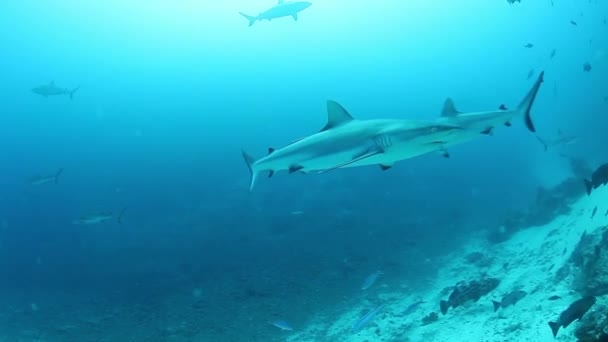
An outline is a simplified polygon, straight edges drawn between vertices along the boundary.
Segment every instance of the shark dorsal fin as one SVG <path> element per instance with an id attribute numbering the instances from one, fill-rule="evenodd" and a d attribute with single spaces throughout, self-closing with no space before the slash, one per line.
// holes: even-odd
<path id="1" fill-rule="evenodd" d="M 455 108 L 455 104 L 451 98 L 447 98 L 444 103 L 443 108 L 441 113 L 441 117 L 455 117 L 462 113 Z"/>
<path id="2" fill-rule="evenodd" d="M 268 155 L 273 154 L 271 153 L 275 152 L 276 149 L 271 147 L 269 147 L 268 150 Z"/>
<path id="3" fill-rule="evenodd" d="M 344 124 L 354 120 L 352 116 L 339 104 L 335 101 L 329 100 L 327 103 L 327 111 L 328 119 L 326 124 L 321 131 L 324 131 Z"/>

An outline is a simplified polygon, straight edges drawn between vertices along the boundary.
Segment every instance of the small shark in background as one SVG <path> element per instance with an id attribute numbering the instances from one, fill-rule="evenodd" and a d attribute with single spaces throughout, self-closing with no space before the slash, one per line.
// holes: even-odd
<path id="1" fill-rule="evenodd" d="M 29 179 L 28 183 L 33 186 L 39 186 L 50 183 L 58 184 L 58 180 L 63 171 L 62 167 L 56 173 L 52 175 L 40 176 L 35 176 Z"/>
<path id="2" fill-rule="evenodd" d="M 90 225 L 103 223 L 114 219 L 114 215 L 110 212 L 100 212 L 102 213 L 91 214 L 83 216 L 75 220 L 71 223 L 78 225 Z M 119 224 L 122 224 L 122 218 L 127 208 L 128 207 L 124 207 L 120 212 L 116 219 Z"/>
<path id="3" fill-rule="evenodd" d="M 504 106 L 497 110 L 484 112 L 462 113 L 456 110 L 451 99 L 446 100 L 440 119 L 432 121 L 416 121 L 404 119 L 390 119 L 356 120 L 340 105 L 332 100 L 327 102 L 328 122 L 319 132 L 298 140 L 280 149 L 270 148 L 267 156 L 257 160 L 243 151 L 243 157 L 251 175 L 250 186 L 251 192 L 260 173 L 267 171 L 270 177 L 277 171 L 286 170 L 290 173 L 299 172 L 315 172 L 322 173 L 341 168 L 369 165 L 379 165 L 382 170 L 390 169 L 396 162 L 432 152 L 446 152 L 446 147 L 467 141 L 482 135 L 492 135 L 495 126 L 511 126 L 511 121 L 515 118 L 523 118 L 528 129 L 535 133 L 535 128 L 530 115 L 530 111 L 544 77 L 544 72 L 541 72 L 533 86 L 515 110 L 506 110 Z"/>
<path id="4" fill-rule="evenodd" d="M 551 148 L 561 147 L 577 143 L 581 138 L 577 136 L 572 136 L 565 134 L 559 129 L 557 137 L 552 138 L 548 139 L 544 139 L 538 136 L 537 137 L 538 141 L 543 145 L 545 151 L 547 151 Z"/>
<path id="5" fill-rule="evenodd" d="M 249 24 L 250 28 L 256 21 L 268 20 L 269 21 L 276 18 L 286 17 L 291 16 L 296 22 L 298 19 L 298 13 L 306 9 L 312 5 L 310 2 L 302 1 L 288 1 L 278 0 L 278 4 L 271 8 L 263 12 L 256 16 L 252 16 L 239 12 L 242 16 L 249 20 Z"/>
<path id="6" fill-rule="evenodd" d="M 78 87 L 71 89 L 63 88 L 56 86 L 55 82 L 52 81 L 48 84 L 39 86 L 32 89 L 32 91 L 36 94 L 44 96 L 45 98 L 49 96 L 66 95 L 73 99 L 75 92 L 80 89 Z"/>

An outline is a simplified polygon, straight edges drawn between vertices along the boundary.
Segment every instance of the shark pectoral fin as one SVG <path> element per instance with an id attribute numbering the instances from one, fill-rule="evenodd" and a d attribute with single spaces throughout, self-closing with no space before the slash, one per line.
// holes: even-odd
<path id="1" fill-rule="evenodd" d="M 393 165 L 391 164 L 379 164 L 380 167 L 382 171 L 385 171 L 393 167 Z"/>
<path id="2" fill-rule="evenodd" d="M 270 178 L 274 175 L 274 171 L 272 170 L 270 170 L 268 174 L 268 178 Z"/>
<path id="3" fill-rule="evenodd" d="M 290 174 L 298 171 L 302 170 L 304 167 L 300 165 L 294 165 L 290 166 L 288 171 Z"/>
<path id="4" fill-rule="evenodd" d="M 298 20 L 298 14 L 296 13 L 295 12 L 292 16 L 295 22 L 296 21 Z"/>
<path id="5" fill-rule="evenodd" d="M 462 113 L 455 108 L 455 104 L 451 98 L 447 98 L 444 103 L 443 108 L 441 113 L 441 117 L 455 117 Z"/>
<path id="6" fill-rule="evenodd" d="M 481 134 L 488 135 L 493 135 L 493 128 L 495 127 L 490 126 L 481 131 Z"/>
<path id="7" fill-rule="evenodd" d="M 365 159 L 376 155 L 384 152 L 384 150 L 382 149 L 375 149 L 371 151 L 369 151 L 369 150 L 360 155 L 358 155 L 354 157 L 350 160 L 325 170 L 319 171 L 320 174 L 344 167 L 351 164 Z"/>
<path id="8" fill-rule="evenodd" d="M 327 113 L 328 117 L 327 124 L 320 131 L 324 131 L 344 124 L 353 120 L 353 118 L 341 105 L 334 101 L 328 99 L 327 104 Z"/>

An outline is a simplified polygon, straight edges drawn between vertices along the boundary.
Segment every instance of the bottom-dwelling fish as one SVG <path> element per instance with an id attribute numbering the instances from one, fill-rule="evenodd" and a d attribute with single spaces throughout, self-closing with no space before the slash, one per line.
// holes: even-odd
<path id="1" fill-rule="evenodd" d="M 574 302 L 564 311 L 560 315 L 557 321 L 548 323 L 552 331 L 554 337 L 556 337 L 559 329 L 562 327 L 566 328 L 573 322 L 581 319 L 590 308 L 594 305 L 596 300 L 594 296 L 588 296 L 580 299 Z"/>
<path id="2" fill-rule="evenodd" d="M 485 279 L 467 282 L 462 282 L 456 285 L 453 291 L 450 295 L 448 301 L 440 300 L 440 307 L 442 314 L 446 314 L 450 307 L 455 308 L 469 301 L 478 301 L 483 296 L 495 289 L 500 284 L 500 280 L 496 278 L 489 278 Z"/>
<path id="3" fill-rule="evenodd" d="M 599 167 L 594 171 L 590 180 L 585 179 L 584 181 L 586 189 L 588 195 L 590 195 L 593 189 L 596 189 L 601 186 L 608 184 L 608 162 Z"/>
<path id="4" fill-rule="evenodd" d="M 494 312 L 496 312 L 500 307 L 505 308 L 511 305 L 514 305 L 519 301 L 524 298 L 527 294 L 527 292 L 525 291 L 520 290 L 516 290 L 504 296 L 500 302 L 496 301 L 492 301 L 494 308 Z"/>

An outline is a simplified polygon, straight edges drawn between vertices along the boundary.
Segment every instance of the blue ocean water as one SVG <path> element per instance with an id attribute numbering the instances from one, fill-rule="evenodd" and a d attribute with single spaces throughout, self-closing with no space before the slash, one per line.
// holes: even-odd
<path id="1" fill-rule="evenodd" d="M 501 225 L 510 212 L 526 210 L 535 201 L 538 187 L 550 187 L 571 176 L 570 159 L 582 159 L 593 168 L 606 161 L 608 115 L 608 7 L 605 2 L 564 0 L 509 2 L 505 1 L 372 1 L 318 0 L 299 14 L 297 22 L 289 17 L 257 22 L 251 28 L 238 11 L 255 14 L 276 5 L 274 1 L 105 1 L 101 2 L 8 0 L 0 4 L 0 69 L 3 75 L 0 135 L 0 280 L 0 341 L 281 341 L 286 335 L 267 322 L 286 319 L 297 331 L 317 315 L 330 316 L 357 300 L 363 279 L 380 269 L 383 284 L 405 284 L 413 291 L 432 281 L 441 259 L 476 235 Z M 439 117 L 444 99 L 451 96 L 461 111 L 495 110 L 501 103 L 515 108 L 542 69 L 546 78 L 532 111 L 539 137 L 554 137 L 560 129 L 581 139 L 560 153 L 546 152 L 521 121 L 451 149 L 449 160 L 435 153 L 399 162 L 387 172 L 371 166 L 308 175 L 278 173 L 271 179 L 261 178 L 250 193 L 249 174 L 240 154 L 242 147 L 257 158 L 265 155 L 268 147 L 281 148 L 294 140 L 317 132 L 326 123 L 325 101 L 337 100 L 357 119 L 391 118 L 433 120 Z M 126 206 L 121 225 L 115 220 L 93 225 L 73 225 L 73 221 L 84 215 L 109 211 L 115 217 Z M 39 96 L 30 89 L 53 82 L 65 89 L 81 88 L 72 96 Z M 57 182 L 33 187 L 28 180 L 35 175 L 51 175 L 63 168 Z"/>

